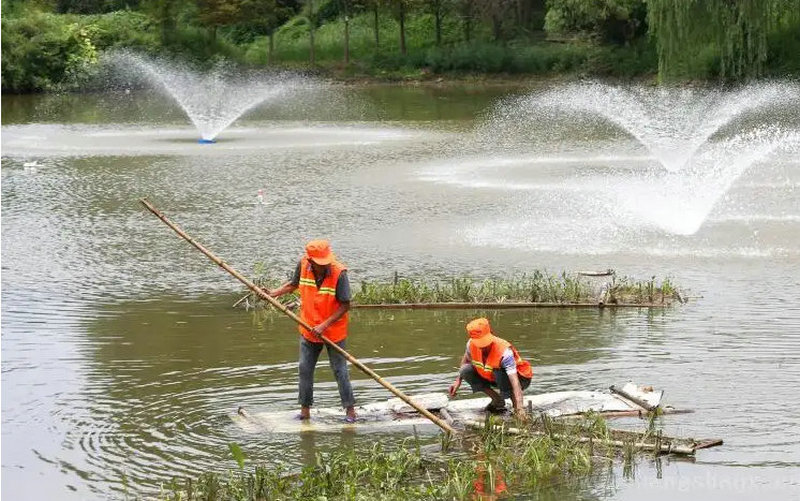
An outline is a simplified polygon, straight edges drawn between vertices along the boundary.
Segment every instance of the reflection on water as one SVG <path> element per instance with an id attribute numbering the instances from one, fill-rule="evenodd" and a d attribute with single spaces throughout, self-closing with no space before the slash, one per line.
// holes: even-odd
<path id="1" fill-rule="evenodd" d="M 506 155 L 481 149 L 470 132 L 472 117 L 497 96 L 490 91 L 367 88 L 351 98 L 378 111 L 371 117 L 344 115 L 348 123 L 329 123 L 314 110 L 291 120 L 313 119 L 296 140 L 311 147 L 252 147 L 219 155 L 192 143 L 176 154 L 170 138 L 151 137 L 125 154 L 101 153 L 121 131 L 141 122 L 141 135 L 180 128 L 184 120 L 148 97 L 121 98 L 118 115 L 109 111 L 113 96 L 3 97 L 3 114 L 4 126 L 2 170 L 2 495 L 11 498 L 104 498 L 128 484 L 134 492 L 152 492 L 175 474 L 235 467 L 226 444 L 240 443 L 248 457 L 294 468 L 312 461 L 316 450 L 368 446 L 376 440 L 397 443 L 404 437 L 385 434 L 252 436 L 235 427 L 229 416 L 241 405 L 254 410 L 280 410 L 296 406 L 296 330 L 282 317 L 263 322 L 231 306 L 241 289 L 238 284 L 141 209 L 135 200 L 145 195 L 201 242 L 246 274 L 260 260 L 279 277 L 291 270 L 306 239 L 329 236 L 355 282 L 400 274 L 432 277 L 456 273 L 498 277 L 542 267 L 552 271 L 612 268 L 644 278 L 668 275 L 701 298 L 671 310 L 566 310 L 415 312 L 354 312 L 349 349 L 408 393 L 446 391 L 466 343 L 462 325 L 475 316 L 488 314 L 500 335 L 512 341 L 535 366 L 531 392 L 602 388 L 631 379 L 666 389 L 666 403 L 697 412 L 664 418 L 667 434 L 724 437 L 727 445 L 701 453 L 696 463 L 641 464 L 632 480 L 620 475 L 526 493 L 534 496 L 597 497 L 674 499 L 675 492 L 726 500 L 763 490 L 772 498 L 789 498 L 800 486 L 800 418 L 792 405 L 800 379 L 800 275 L 800 208 L 795 200 L 800 171 L 796 158 L 782 154 L 743 172 L 693 236 L 618 225 L 615 212 L 590 213 L 580 204 L 598 192 L 594 180 L 643 167 L 641 158 L 563 161 L 582 146 L 578 138 L 561 152 L 527 156 L 522 165 L 489 161 Z M 318 148 L 305 132 L 322 128 L 346 136 L 356 121 L 360 130 L 385 139 L 367 145 L 357 136 L 334 148 Z M 34 136 L 41 126 L 66 131 L 81 141 L 40 144 L 35 136 L 7 148 L 6 131 Z M 269 110 L 257 110 L 233 130 L 291 129 Z M 335 384 L 324 362 L 317 372 L 319 405 L 339 405 Z M 364 402 L 389 398 L 381 386 L 353 371 L 356 398 Z M 606 148 L 630 153 L 630 141 L 613 139 Z M 137 147 L 168 143 L 172 153 Z M 86 140 L 81 130 L 112 134 Z M 400 130 L 403 141 L 385 140 L 387 133 Z M 23 166 L 33 158 L 40 163 L 36 173 Z M 431 427 L 420 432 L 429 439 L 438 431 Z M 679 491 L 685 478 L 698 485 Z M 255 203 L 261 188 L 265 204 Z"/>
<path id="2" fill-rule="evenodd" d="M 298 342 L 294 325 L 282 316 L 254 324 L 251 314 L 232 309 L 229 297 L 204 297 L 194 301 L 159 296 L 149 300 L 107 306 L 85 326 L 87 334 L 96 341 L 82 394 L 89 409 L 93 421 L 73 437 L 88 454 L 89 467 L 99 468 L 111 462 L 132 478 L 147 484 L 167 480 L 176 473 L 189 474 L 200 468 L 231 466 L 226 444 L 234 438 L 249 452 L 263 458 L 274 457 L 294 467 L 314 456 L 314 449 L 334 447 L 347 436 L 303 434 L 299 437 L 286 435 L 254 436 L 239 430 L 229 418 L 240 405 L 253 412 L 283 410 L 296 407 Z M 464 349 L 463 325 L 473 314 L 490 314 L 497 331 L 513 340 L 523 354 L 539 366 L 567 363 L 586 363 L 608 351 L 619 320 L 615 316 L 584 310 L 572 310 L 562 315 L 555 311 L 499 312 L 399 312 L 394 315 L 360 310 L 353 312 L 349 351 L 408 393 L 443 392 L 449 385 Z M 319 406 L 338 406 L 336 383 L 324 362 L 318 366 L 315 398 Z M 359 403 L 384 400 L 390 397 L 383 388 L 356 370 L 350 369 Z M 587 331 L 578 348 L 574 345 L 576 331 Z M 356 436 L 347 440 L 361 442 L 375 439 Z M 588 327 L 599 324 L 604 327 L 591 333 Z M 285 453 L 295 448 L 300 456 Z M 169 472 L 163 469 L 163 462 L 171 465 Z M 424 433 L 436 433 L 434 426 Z"/>

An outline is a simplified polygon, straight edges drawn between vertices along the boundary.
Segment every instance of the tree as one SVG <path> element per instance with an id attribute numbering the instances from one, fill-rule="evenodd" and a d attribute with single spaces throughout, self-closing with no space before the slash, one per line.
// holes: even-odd
<path id="1" fill-rule="evenodd" d="M 380 47 L 380 36 L 379 23 L 380 15 L 379 17 L 380 4 L 381 0 L 370 0 L 368 5 L 372 8 L 373 14 L 373 28 L 374 32 L 375 44 L 376 52 Z"/>
<path id="2" fill-rule="evenodd" d="M 431 13 L 433 14 L 434 18 L 435 38 L 435 42 L 437 46 L 441 45 L 442 37 L 442 20 L 448 5 L 444 2 L 447 0 L 430 0 Z"/>
<path id="3" fill-rule="evenodd" d="M 659 75 L 661 79 L 668 78 L 692 52 L 691 48 L 701 44 L 709 46 L 720 58 L 720 77 L 729 78 L 755 77 L 762 74 L 768 53 L 768 33 L 790 24 L 796 30 L 800 25 L 800 0 L 648 0 L 648 21 L 650 33 L 656 42 L 659 61 Z"/>
<path id="4" fill-rule="evenodd" d="M 504 29 L 504 20 L 508 19 L 510 12 L 513 7 L 512 2 L 515 0 L 478 0 L 478 7 L 482 14 L 490 20 L 492 27 L 493 39 L 497 42 L 505 40 L 506 36 Z"/>
<path id="5" fill-rule="evenodd" d="M 308 21 L 309 27 L 309 56 L 310 64 L 313 65 L 315 64 L 315 39 L 314 41 L 316 22 L 316 13 L 314 9 L 314 0 L 306 0 L 307 12 L 306 17 Z"/>
<path id="6" fill-rule="evenodd" d="M 274 35 L 276 30 L 291 17 L 294 12 L 295 3 L 284 0 L 242 0 L 242 12 L 246 13 L 248 18 L 246 26 L 257 33 L 268 37 L 268 44 L 267 63 L 272 65 L 274 50 Z"/>
<path id="7" fill-rule="evenodd" d="M 177 15 L 183 4 L 183 0 L 142 0 L 142 7 L 145 12 L 159 27 L 159 33 L 162 45 L 166 45 L 171 41 L 175 31 Z"/>
<path id="8" fill-rule="evenodd" d="M 403 56 L 407 55 L 406 40 L 406 35 L 405 26 L 406 16 L 410 6 L 410 0 L 391 0 L 394 7 L 395 16 L 399 24 L 399 31 L 400 51 Z"/>
<path id="9" fill-rule="evenodd" d="M 348 0 L 341 0 L 344 22 L 344 61 L 345 65 L 348 65 L 350 61 L 349 26 L 349 9 Z"/>
<path id="10" fill-rule="evenodd" d="M 470 42 L 472 36 L 473 18 L 475 11 L 475 0 L 461 0 L 460 5 L 460 12 L 462 20 L 464 39 L 466 42 Z"/>
<path id="11" fill-rule="evenodd" d="M 197 0 L 198 16 L 198 21 L 209 29 L 212 42 L 216 41 L 217 28 L 233 24 L 240 20 L 242 13 L 242 0 Z"/>
<path id="12" fill-rule="evenodd" d="M 581 33 L 596 37 L 608 42 L 627 43 L 637 35 L 643 34 L 646 25 L 647 5 L 644 0 L 598 0 L 594 1 L 578 0 L 548 0 L 548 9 L 545 19 L 545 30 L 550 33 L 566 34 L 573 33 Z M 687 4 L 696 0 L 682 0 Z"/>

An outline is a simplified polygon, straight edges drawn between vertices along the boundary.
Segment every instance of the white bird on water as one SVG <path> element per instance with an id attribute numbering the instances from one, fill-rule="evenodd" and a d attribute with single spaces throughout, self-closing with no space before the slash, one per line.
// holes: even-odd
<path id="1" fill-rule="evenodd" d="M 37 172 L 37 168 L 39 167 L 38 161 L 35 160 L 31 162 L 27 162 L 23 164 L 24 172 L 27 173 L 34 174 Z"/>
<path id="2" fill-rule="evenodd" d="M 262 205 L 267 205 L 267 201 L 265 199 L 264 192 L 263 188 L 258 190 L 257 199 L 257 204 Z"/>

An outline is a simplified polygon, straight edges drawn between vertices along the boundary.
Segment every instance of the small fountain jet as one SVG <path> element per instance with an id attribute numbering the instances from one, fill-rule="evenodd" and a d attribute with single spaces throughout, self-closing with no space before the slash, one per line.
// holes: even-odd
<path id="1" fill-rule="evenodd" d="M 212 144 L 220 133 L 246 112 L 266 102 L 284 101 L 305 92 L 311 92 L 317 85 L 312 80 L 286 74 L 260 75 L 243 75 L 229 76 L 229 72 L 222 66 L 218 66 L 207 73 L 199 73 L 174 64 L 148 58 L 128 52 L 120 52 L 112 55 L 110 61 L 115 65 L 144 78 L 147 82 L 171 96 L 181 107 L 200 133 L 199 144 Z"/>

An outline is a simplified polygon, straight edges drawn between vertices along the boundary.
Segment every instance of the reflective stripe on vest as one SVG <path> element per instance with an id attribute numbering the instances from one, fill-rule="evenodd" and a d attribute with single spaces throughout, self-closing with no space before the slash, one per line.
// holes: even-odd
<path id="1" fill-rule="evenodd" d="M 298 286 L 301 302 L 300 318 L 313 327 L 318 325 L 326 320 L 339 308 L 340 304 L 336 299 L 336 285 L 342 272 L 346 270 L 345 266 L 335 261 L 330 264 L 328 273 L 318 288 L 310 263 L 307 258 L 303 257 L 300 262 L 300 280 Z M 335 343 L 344 340 L 347 335 L 348 314 L 347 313 L 334 323 L 324 332 L 325 336 Z M 299 331 L 309 342 L 322 343 L 321 339 L 311 334 L 303 327 L 299 326 Z"/>
<path id="2" fill-rule="evenodd" d="M 491 382 L 495 382 L 493 371 L 501 368 L 500 363 L 503 353 L 507 348 L 511 348 L 517 368 L 517 372 L 521 377 L 532 378 L 532 370 L 530 363 L 521 358 L 517 350 L 509 342 L 497 337 L 491 345 L 487 358 L 483 359 L 483 350 L 473 345 L 471 341 L 469 343 L 469 351 L 472 364 L 478 374 L 483 378 Z"/>

